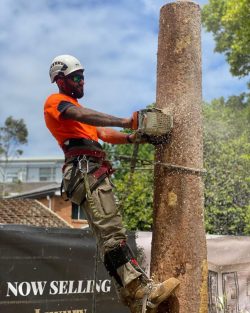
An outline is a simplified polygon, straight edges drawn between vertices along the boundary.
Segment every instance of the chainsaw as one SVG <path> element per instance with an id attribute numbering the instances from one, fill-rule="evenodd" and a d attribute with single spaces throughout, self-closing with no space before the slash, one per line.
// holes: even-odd
<path id="1" fill-rule="evenodd" d="M 138 111 L 134 113 L 133 117 L 137 118 L 137 132 L 143 134 L 145 134 L 151 136 L 160 136 L 168 134 L 171 130 L 173 126 L 173 116 L 168 113 L 165 110 L 154 108 L 150 109 L 145 109 Z"/>
<path id="2" fill-rule="evenodd" d="M 139 148 L 139 143 L 143 140 L 151 144 L 156 145 L 165 144 L 168 140 L 168 136 L 171 131 L 173 127 L 173 116 L 165 110 L 154 108 L 144 109 L 133 113 L 133 123 L 132 127 L 136 132 L 136 138 L 133 152 L 131 162 L 131 172 L 134 172 L 137 157 Z"/>

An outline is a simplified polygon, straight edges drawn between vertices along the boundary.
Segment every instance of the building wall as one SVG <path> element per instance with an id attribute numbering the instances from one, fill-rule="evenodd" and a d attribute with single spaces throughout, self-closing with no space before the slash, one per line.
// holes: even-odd
<path id="1" fill-rule="evenodd" d="M 36 199 L 52 210 L 71 225 L 75 228 L 81 228 L 89 226 L 86 220 L 79 219 L 77 220 L 71 218 L 72 210 L 72 205 L 70 201 L 64 201 L 61 196 L 57 196 L 55 195 L 51 197 Z"/>
<path id="2" fill-rule="evenodd" d="M 0 160 L 0 183 L 3 182 L 7 183 L 16 182 L 22 182 L 26 183 L 33 182 L 60 182 L 62 178 L 62 167 L 64 160 L 61 158 L 50 158 L 46 159 L 38 158 L 21 158 L 17 159 L 11 160 L 6 164 L 4 160 Z"/>
<path id="3" fill-rule="evenodd" d="M 233 313 L 250 313 L 250 263 L 243 264 L 234 264 L 226 266 L 219 266 L 209 265 L 210 276 L 212 275 L 218 278 L 214 280 L 213 291 L 209 283 L 209 295 L 211 299 L 213 293 L 213 303 L 217 302 L 216 305 L 210 307 L 209 313 L 220 313 L 224 312 Z M 217 297 L 215 296 L 216 284 L 216 280 L 217 280 Z"/>

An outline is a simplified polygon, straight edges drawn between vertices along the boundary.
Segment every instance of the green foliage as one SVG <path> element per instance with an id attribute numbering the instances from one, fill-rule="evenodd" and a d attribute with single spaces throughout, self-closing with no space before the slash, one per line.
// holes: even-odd
<path id="1" fill-rule="evenodd" d="M 249 24 L 250 9 L 249 0 L 209 0 L 209 3 L 203 7 L 202 14 L 202 18 L 203 24 L 208 31 L 213 33 L 216 44 L 216 52 L 225 53 L 228 62 L 231 68 L 231 71 L 233 75 L 241 77 L 248 75 L 250 70 L 250 22 Z"/>
<path id="2" fill-rule="evenodd" d="M 204 154 L 205 166 L 208 172 L 205 178 L 205 199 L 206 229 L 208 233 L 225 234 L 250 234 L 250 224 L 249 189 L 250 178 L 249 174 L 250 166 L 250 146 L 249 139 L 250 131 L 249 127 L 250 117 L 250 98 L 245 93 L 237 97 L 231 97 L 226 101 L 222 98 L 212 101 L 212 103 L 204 105 Z"/>
<path id="3" fill-rule="evenodd" d="M 109 155 L 109 158 L 117 169 L 114 176 L 113 182 L 116 188 L 115 189 L 119 207 L 123 215 L 124 222 L 127 228 L 131 230 L 150 230 L 152 226 L 153 189 L 153 168 L 152 163 L 154 155 L 154 147 L 148 144 L 140 145 L 138 154 L 138 158 L 135 171 L 132 175 L 130 171 L 131 159 L 132 158 L 134 145 L 109 145 L 105 144 L 105 148 Z"/>
<path id="4" fill-rule="evenodd" d="M 11 116 L 9 116 L 5 121 L 4 126 L 0 127 L 0 155 L 3 155 L 6 161 L 11 157 L 15 156 L 20 155 L 22 154 L 22 150 L 19 149 L 20 145 L 27 143 L 28 131 L 23 119 L 15 119 Z"/>
<path id="5" fill-rule="evenodd" d="M 119 200 L 122 210 L 125 224 L 128 229 L 133 230 L 150 230 L 153 222 L 152 218 L 153 196 L 152 191 L 153 179 L 152 170 L 148 171 L 136 171 L 131 178 L 130 172 L 125 174 L 122 179 L 115 178 L 115 186 L 116 186 L 118 195 L 120 195 Z"/>

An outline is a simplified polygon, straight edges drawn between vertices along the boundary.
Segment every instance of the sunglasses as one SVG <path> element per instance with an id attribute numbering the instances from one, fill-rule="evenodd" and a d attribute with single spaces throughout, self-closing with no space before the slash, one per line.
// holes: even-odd
<path id="1" fill-rule="evenodd" d="M 75 75 L 71 75 L 66 78 L 68 78 L 72 80 L 73 82 L 78 83 L 82 80 L 84 80 L 84 76 L 80 74 L 73 74 Z"/>

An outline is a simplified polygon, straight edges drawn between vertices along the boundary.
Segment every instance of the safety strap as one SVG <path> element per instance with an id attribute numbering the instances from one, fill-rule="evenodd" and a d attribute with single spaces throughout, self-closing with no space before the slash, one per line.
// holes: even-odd
<path id="1" fill-rule="evenodd" d="M 104 179 L 116 171 L 112 168 L 111 163 L 107 161 L 103 161 L 101 167 L 100 167 L 92 172 L 91 175 L 92 175 L 96 178 L 96 182 L 94 184 L 90 185 L 89 184 L 87 175 L 84 175 L 84 181 L 86 189 L 86 197 L 82 200 L 81 204 L 88 198 L 87 200 L 90 200 L 90 197 L 93 191 L 101 184 Z M 89 195 L 88 192 L 88 191 L 90 191 Z"/>
<path id="2" fill-rule="evenodd" d="M 71 149 L 73 150 L 65 151 L 65 157 L 66 159 L 71 157 L 82 156 L 80 155 L 90 156 L 98 158 L 100 158 L 104 159 L 106 155 L 104 151 L 93 150 L 81 149 Z"/>
<path id="3" fill-rule="evenodd" d="M 62 146 L 63 151 L 67 151 L 72 148 L 79 147 L 83 147 L 83 146 L 89 149 L 89 148 L 92 150 L 102 150 L 102 145 L 97 141 L 84 138 L 70 138 L 66 140 L 65 140 Z"/>
<path id="4" fill-rule="evenodd" d="M 95 171 L 94 171 L 92 175 L 97 179 L 103 175 L 103 174 L 107 174 L 107 176 L 109 176 L 115 172 L 115 169 L 113 169 L 109 161 L 103 161 L 101 167 L 99 168 Z"/>

